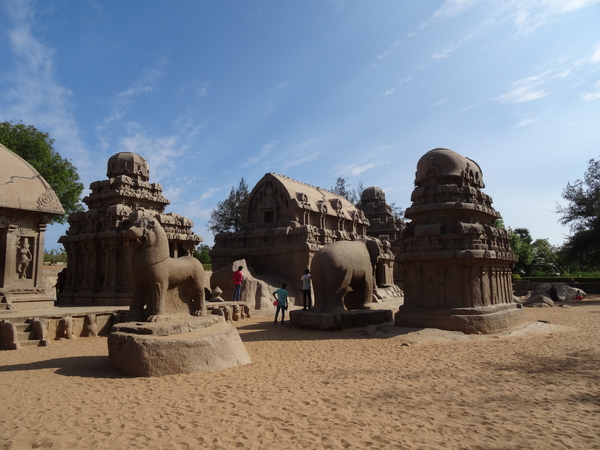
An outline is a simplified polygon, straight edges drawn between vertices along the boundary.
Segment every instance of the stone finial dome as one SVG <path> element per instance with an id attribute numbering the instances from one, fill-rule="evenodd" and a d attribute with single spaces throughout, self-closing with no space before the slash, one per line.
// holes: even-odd
<path id="1" fill-rule="evenodd" d="M 417 166 L 415 184 L 419 185 L 426 180 L 433 177 L 442 178 L 451 178 L 455 177 L 465 179 L 467 183 L 479 188 L 484 188 L 481 168 L 476 162 L 457 153 L 451 150 L 443 148 L 437 148 L 428 152 L 419 159 Z"/>
<path id="2" fill-rule="evenodd" d="M 146 159 L 138 154 L 131 152 L 120 152 L 109 158 L 107 165 L 107 178 L 114 178 L 120 175 L 126 175 L 132 178 L 141 180 L 142 181 L 148 181 L 149 177 L 149 168 Z"/>
<path id="3" fill-rule="evenodd" d="M 386 200 L 385 194 L 381 188 L 372 186 L 374 187 L 369 187 L 364 190 L 361 194 L 361 201 L 363 204 L 368 201 L 377 200 L 385 202 Z"/>
<path id="4" fill-rule="evenodd" d="M 0 208 L 8 208 L 18 210 L 26 210 L 57 215 L 64 214 L 64 210 L 58 198 L 53 190 L 43 177 L 28 163 L 15 153 L 0 144 L 0 178 Z"/>

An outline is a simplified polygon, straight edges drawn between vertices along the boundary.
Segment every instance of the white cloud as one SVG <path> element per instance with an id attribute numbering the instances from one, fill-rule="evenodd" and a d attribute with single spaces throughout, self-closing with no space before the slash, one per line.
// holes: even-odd
<path id="1" fill-rule="evenodd" d="M 221 188 L 223 187 L 214 187 L 216 188 L 211 188 L 204 192 L 203 193 L 200 198 L 199 200 L 201 201 L 211 197 L 217 192 L 218 192 L 223 189 Z"/>
<path id="2" fill-rule="evenodd" d="M 345 7 L 346 3 L 345 1 L 341 0 L 329 0 L 335 7 L 338 11 L 340 11 Z"/>
<path id="3" fill-rule="evenodd" d="M 360 174 L 383 164 L 384 163 L 378 162 L 380 163 L 376 163 L 356 164 L 352 164 L 345 166 L 340 169 L 340 173 L 343 175 L 356 176 L 360 175 Z"/>
<path id="4" fill-rule="evenodd" d="M 528 125 L 537 121 L 538 119 L 529 118 L 527 119 L 522 120 L 512 127 L 514 129 L 522 127 Z"/>
<path id="5" fill-rule="evenodd" d="M 164 74 L 167 61 L 163 58 L 156 63 L 156 67 L 144 69 L 140 78 L 136 80 L 126 89 L 117 93 L 112 100 L 112 111 L 109 117 L 106 118 L 98 128 L 99 132 L 101 130 L 112 122 L 122 119 L 137 98 L 154 91 L 157 83 Z"/>
<path id="6" fill-rule="evenodd" d="M 120 138 L 116 147 L 120 151 L 137 153 L 143 155 L 148 161 L 151 171 L 151 181 L 158 181 L 171 174 L 178 164 L 180 164 L 179 158 L 185 153 L 185 147 L 181 145 L 181 139 L 178 135 L 174 135 L 165 137 L 155 137 L 150 135 L 139 124 L 132 122 L 127 125 L 126 136 Z"/>
<path id="7" fill-rule="evenodd" d="M 246 166 L 254 165 L 258 163 L 271 153 L 272 150 L 275 149 L 278 142 L 276 141 L 271 141 L 271 142 L 262 146 L 259 153 L 249 158 L 244 164 Z"/>
<path id="8" fill-rule="evenodd" d="M 429 19 L 420 26 L 420 29 L 428 25 L 435 20 L 441 20 L 450 19 L 471 9 L 481 0 L 447 0 L 444 4 L 434 12 L 430 19 Z"/>
<path id="9" fill-rule="evenodd" d="M 457 42 L 453 44 L 447 45 L 441 52 L 437 52 L 432 55 L 432 59 L 444 59 L 449 57 L 452 52 L 453 52 L 462 45 L 474 37 L 472 33 L 462 38 Z"/>
<path id="10" fill-rule="evenodd" d="M 295 145 L 293 148 L 295 150 L 302 150 L 314 144 L 317 141 L 313 138 L 311 139 L 310 139 Z"/>
<path id="11" fill-rule="evenodd" d="M 511 89 L 507 92 L 498 98 L 502 101 L 512 103 L 521 103 L 538 99 L 549 95 L 549 93 L 538 87 L 545 82 L 550 71 L 547 71 L 542 74 L 522 79 L 511 84 Z"/>
<path id="12" fill-rule="evenodd" d="M 594 63 L 600 63 L 600 44 L 597 44 L 597 45 L 589 59 L 589 62 Z"/>
<path id="13" fill-rule="evenodd" d="M 513 17 L 515 25 L 520 33 L 528 33 L 553 21 L 555 17 L 566 14 L 573 11 L 590 6 L 598 2 L 600 0 L 512 0 L 511 5 L 514 9 Z"/>
<path id="14" fill-rule="evenodd" d="M 309 154 L 301 158 L 297 158 L 287 163 L 282 166 L 283 172 L 284 172 L 290 169 L 289 168 L 304 164 L 312 161 L 317 158 L 317 156 L 321 153 L 319 152 L 315 152 L 310 154 Z"/>
<path id="15" fill-rule="evenodd" d="M 431 104 L 430 108 L 434 108 L 442 105 L 447 102 L 447 98 L 445 98 L 436 102 L 432 105 Z"/>
<path id="16" fill-rule="evenodd" d="M 382 60 L 393 54 L 396 48 L 402 44 L 402 41 L 396 41 L 388 47 L 385 51 L 378 55 L 376 57 L 377 60 Z"/>
<path id="17" fill-rule="evenodd" d="M 526 34 L 553 21 L 557 17 L 593 5 L 600 0 L 490 0 L 486 1 L 474 0 L 448 0 L 434 12 L 432 16 L 419 27 L 423 28 L 435 21 L 449 20 L 469 11 L 478 5 L 486 11 L 488 16 L 500 16 L 505 15 L 512 20 L 519 33 Z"/>
<path id="18" fill-rule="evenodd" d="M 275 87 L 275 91 L 279 91 L 283 90 L 288 87 L 291 83 L 291 80 L 286 80 L 280 83 Z"/>
<path id="19" fill-rule="evenodd" d="M 35 18 L 36 12 L 29 1 L 3 2 L 3 7 L 11 23 L 5 31 L 14 59 L 14 71 L 3 73 L 8 87 L 2 94 L 2 101 L 0 105 L 0 113 L 4 119 L 16 122 L 22 121 L 26 125 L 33 125 L 41 131 L 47 132 L 55 141 L 54 147 L 62 156 L 71 160 L 78 169 L 83 182 L 89 183 L 87 172 L 91 165 L 88 151 L 80 138 L 78 125 L 74 116 L 74 106 L 71 101 L 72 91 L 61 85 L 55 76 L 55 51 L 38 40 L 35 35 Z"/>
<path id="20" fill-rule="evenodd" d="M 584 101 L 591 101 L 600 99 L 600 81 L 598 81 L 597 83 L 596 81 L 594 88 L 597 90 L 594 92 L 592 92 L 581 94 L 580 98 Z"/>

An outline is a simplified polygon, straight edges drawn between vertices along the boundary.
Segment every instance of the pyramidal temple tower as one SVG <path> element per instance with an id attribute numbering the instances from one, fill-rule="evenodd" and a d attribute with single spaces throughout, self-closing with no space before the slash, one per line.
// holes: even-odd
<path id="1" fill-rule="evenodd" d="M 149 168 L 145 159 L 137 153 L 123 152 L 114 155 L 107 161 L 107 179 L 90 183 L 91 194 L 83 199 L 89 211 L 72 213 L 68 219 L 70 226 L 65 235 L 59 239 L 67 251 L 67 274 L 65 287 L 59 297 L 59 305 L 126 305 L 130 303 L 133 287 L 126 262 L 127 253 L 121 233 L 129 222 L 140 217 L 156 217 L 169 237 L 170 257 L 191 256 L 195 248 L 203 239 L 191 230 L 193 224 L 191 220 L 174 213 L 163 214 L 169 202 L 162 194 L 161 184 L 149 182 Z"/>
<path id="2" fill-rule="evenodd" d="M 509 246 L 509 232 L 494 226 L 500 214 L 492 208 L 492 198 L 483 192 L 484 184 L 481 169 L 477 163 L 448 149 L 439 148 L 427 152 L 418 162 L 411 206 L 404 214 L 411 221 L 404 230 L 396 259 L 404 278 L 405 302 L 396 315 L 395 321 L 398 326 L 429 327 L 473 333 L 490 333 L 511 327 L 522 320 L 522 312 L 513 301 L 511 270 L 516 259 Z"/>

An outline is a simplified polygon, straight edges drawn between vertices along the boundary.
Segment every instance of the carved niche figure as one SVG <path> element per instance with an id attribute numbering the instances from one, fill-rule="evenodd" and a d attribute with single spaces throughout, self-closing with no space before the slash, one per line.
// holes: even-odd
<path id="1" fill-rule="evenodd" d="M 17 247 L 17 272 L 20 279 L 27 278 L 27 270 L 33 258 L 30 248 L 29 240 L 27 237 L 23 237 Z"/>
<path id="2" fill-rule="evenodd" d="M 184 314 L 203 315 L 205 304 L 204 292 L 205 276 L 202 264 L 196 259 L 190 256 L 175 258 L 170 258 L 168 240 L 166 234 L 157 220 L 145 217 L 135 221 L 132 226 L 125 231 L 125 237 L 133 249 L 133 254 L 131 260 L 131 274 L 134 285 L 133 296 L 128 317 L 129 322 L 145 319 L 152 322 L 167 318 L 174 314 Z"/>

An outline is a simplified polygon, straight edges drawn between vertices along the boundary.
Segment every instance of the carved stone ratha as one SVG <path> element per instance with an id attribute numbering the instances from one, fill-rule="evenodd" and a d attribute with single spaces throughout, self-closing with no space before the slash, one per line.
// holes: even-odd
<path id="1" fill-rule="evenodd" d="M 501 215 L 491 207 L 492 198 L 481 191 L 484 187 L 482 172 L 478 164 L 448 149 L 433 149 L 418 161 L 411 207 L 406 210 L 405 216 L 411 221 L 403 232 L 396 261 L 403 273 L 405 300 L 395 318 L 397 326 L 430 327 L 474 333 L 490 333 L 517 325 L 522 319 L 522 312 L 513 301 L 511 277 L 511 270 L 516 259 L 509 246 L 509 232 L 494 226 Z"/>

